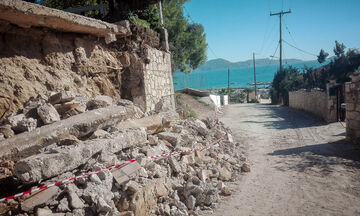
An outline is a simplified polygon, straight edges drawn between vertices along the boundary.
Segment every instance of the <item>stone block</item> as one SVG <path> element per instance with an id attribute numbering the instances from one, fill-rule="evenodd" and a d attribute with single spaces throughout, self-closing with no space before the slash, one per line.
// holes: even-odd
<path id="1" fill-rule="evenodd" d="M 0 126 L 0 134 L 3 134 L 4 136 L 4 138 L 10 138 L 14 136 L 15 134 L 13 130 L 11 129 L 11 125 L 8 124 Z"/>
<path id="2" fill-rule="evenodd" d="M 53 105 L 55 104 L 62 103 L 70 102 L 71 101 L 75 98 L 75 94 L 69 91 L 64 91 L 66 92 L 61 92 L 53 95 L 49 97 L 48 102 L 49 103 Z"/>
<path id="3" fill-rule="evenodd" d="M 113 153 L 118 152 L 125 148 L 128 148 L 132 146 L 143 146 L 147 141 L 146 129 L 142 128 L 137 129 L 131 129 L 119 132 L 108 139 L 101 139 L 89 140 L 70 146 L 61 146 L 56 148 L 52 148 L 47 152 L 40 153 L 18 161 L 15 166 L 15 174 L 23 183 L 31 183 L 59 175 L 60 174 L 72 170 L 85 163 L 94 155 L 103 152 Z"/>
<path id="4" fill-rule="evenodd" d="M 33 195 L 29 198 L 24 201 L 21 205 L 21 209 L 26 212 L 31 211 L 36 207 L 41 205 L 45 205 L 49 203 L 53 200 L 60 194 L 61 190 L 56 186 L 55 186 L 39 192 Z"/>
<path id="5" fill-rule="evenodd" d="M 37 112 L 44 124 L 49 124 L 53 123 L 57 121 L 60 121 L 60 116 L 55 108 L 50 104 L 42 104 L 44 105 L 40 105 L 37 109 Z"/>
<path id="6" fill-rule="evenodd" d="M 140 171 L 141 167 L 139 163 L 137 162 L 133 162 L 119 169 L 117 169 L 112 172 L 115 180 L 119 185 L 122 185 L 128 181 L 133 177 Z"/>
<path id="7" fill-rule="evenodd" d="M 161 139 L 165 140 L 172 144 L 173 147 L 174 145 L 174 147 L 178 145 L 179 144 L 181 140 L 181 136 L 179 134 L 168 132 L 161 132 L 163 133 L 159 133 L 157 136 Z"/>
<path id="8" fill-rule="evenodd" d="M 30 133 L 23 133 L 0 142 L 0 157 L 7 156 L 13 156 L 15 151 L 17 158 L 31 155 L 38 152 L 39 149 L 58 141 L 60 136 L 69 134 L 80 137 L 90 134 L 99 128 L 111 126 L 115 125 L 119 122 L 131 118 L 136 118 L 136 113 L 134 109 L 130 107 L 116 106 L 109 107 L 86 112 L 78 115 L 73 116 L 64 120 L 59 121 L 52 124 L 43 126 L 35 131 Z"/>

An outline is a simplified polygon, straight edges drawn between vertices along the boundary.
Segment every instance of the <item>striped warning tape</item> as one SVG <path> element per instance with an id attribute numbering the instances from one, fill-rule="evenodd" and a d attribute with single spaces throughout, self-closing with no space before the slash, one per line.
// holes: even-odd
<path id="1" fill-rule="evenodd" d="M 117 164 L 104 169 L 99 170 L 87 173 L 74 177 L 61 181 L 59 181 L 55 183 L 43 186 L 36 188 L 23 192 L 10 196 L 0 199 L 0 202 L 3 202 L 7 200 L 16 198 L 28 194 L 33 193 L 47 189 L 51 187 L 52 187 L 75 181 L 76 180 L 81 178 L 85 178 L 97 173 L 103 172 L 107 170 L 111 170 L 126 166 L 127 165 L 136 161 L 136 159 L 132 159 L 127 161 L 120 164 Z M 203 147 L 199 147 L 186 150 L 173 152 L 157 155 L 147 157 L 147 158 L 152 159 L 166 157 L 174 155 L 178 155 L 182 153 L 187 153 L 192 152 L 198 150 L 202 150 L 208 148 L 210 148 L 210 146 L 201 146 Z M 219 139 L 214 142 L 209 145 L 212 145 L 220 141 L 222 139 Z"/>

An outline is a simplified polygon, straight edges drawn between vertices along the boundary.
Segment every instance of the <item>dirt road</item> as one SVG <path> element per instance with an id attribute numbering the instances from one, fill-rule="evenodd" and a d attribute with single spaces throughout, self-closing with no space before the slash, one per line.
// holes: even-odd
<path id="1" fill-rule="evenodd" d="M 241 105 L 231 105 L 225 108 L 222 121 L 232 129 L 235 140 L 243 144 L 251 167 L 251 172 L 244 175 L 238 182 L 231 185 L 234 190 L 233 195 L 224 199 L 213 215 L 308 215 L 360 215 L 360 147 L 344 142 L 345 129 L 339 122 L 327 125 L 303 113 L 292 110 L 288 108 L 261 104 L 243 104 Z"/>

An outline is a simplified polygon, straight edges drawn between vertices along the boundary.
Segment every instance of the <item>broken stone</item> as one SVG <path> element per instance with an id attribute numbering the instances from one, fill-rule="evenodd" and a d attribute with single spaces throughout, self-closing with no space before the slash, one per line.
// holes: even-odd
<path id="1" fill-rule="evenodd" d="M 229 189 L 228 187 L 223 187 L 221 190 L 222 195 L 226 196 L 230 196 L 232 193 Z"/>
<path id="2" fill-rule="evenodd" d="M 66 91 L 64 92 L 58 93 L 53 95 L 49 97 L 48 102 L 49 103 L 53 105 L 56 104 L 60 103 L 64 103 L 72 101 L 75 97 L 75 96 L 72 92 L 68 91 Z"/>
<path id="3" fill-rule="evenodd" d="M 57 208 L 57 212 L 68 212 L 70 211 L 69 204 L 67 198 L 63 198 L 62 201 L 61 199 Z"/>
<path id="4" fill-rule="evenodd" d="M 7 156 L 15 156 L 14 154 L 16 151 L 16 157 L 19 158 L 37 153 L 39 149 L 54 143 L 57 142 L 59 137 L 67 134 L 71 134 L 77 137 L 82 137 L 87 135 L 100 128 L 108 127 L 112 125 L 115 125 L 119 122 L 129 118 L 133 118 L 135 114 L 132 109 L 118 106 L 113 106 L 107 108 L 86 112 L 72 117 L 68 119 L 56 122 L 52 124 L 43 126 L 35 132 L 17 135 L 17 136 L 1 141 L 1 146 L 4 148 L 0 148 L 0 157 Z"/>
<path id="5" fill-rule="evenodd" d="M 205 123 L 198 119 L 197 118 L 194 122 L 193 126 L 195 127 L 195 128 L 199 133 L 200 134 L 204 136 L 205 135 L 208 133 L 208 130 L 205 124 Z"/>
<path id="6" fill-rule="evenodd" d="M 11 125 L 8 124 L 0 126 L 0 134 L 3 134 L 4 136 L 4 138 L 10 138 L 14 136 L 15 134 L 13 130 L 11 129 Z"/>
<path id="7" fill-rule="evenodd" d="M 98 184 L 101 184 L 102 182 L 100 178 L 99 179 L 98 175 L 94 174 L 89 177 L 90 181 L 94 182 Z"/>
<path id="8" fill-rule="evenodd" d="M 171 167 L 175 173 L 180 173 L 181 171 L 181 167 L 180 165 L 174 156 L 170 156 L 168 159 L 171 166 Z"/>
<path id="9" fill-rule="evenodd" d="M 93 133 L 90 137 L 90 139 L 94 139 L 107 137 L 109 134 L 108 132 L 101 129 L 99 129 L 94 132 Z"/>
<path id="10" fill-rule="evenodd" d="M 48 216 L 52 215 L 52 211 L 50 209 L 44 208 L 38 208 L 36 212 L 36 215 L 39 216 Z"/>
<path id="11" fill-rule="evenodd" d="M 187 216 L 188 214 L 186 210 L 176 208 L 175 206 L 172 206 L 170 213 L 170 215 L 175 216 Z"/>
<path id="12" fill-rule="evenodd" d="M 227 133 L 227 138 L 229 142 L 233 143 L 233 138 L 231 134 L 229 133 Z"/>
<path id="13" fill-rule="evenodd" d="M 75 192 L 71 191 L 68 192 L 70 201 L 70 206 L 74 209 L 81 209 L 85 207 L 84 203 L 83 202 L 78 196 Z"/>
<path id="14" fill-rule="evenodd" d="M 18 122 L 18 124 L 14 127 L 13 128 L 14 131 L 19 133 L 27 131 L 29 132 L 35 130 L 37 126 L 37 120 L 32 118 L 27 118 Z"/>
<path id="15" fill-rule="evenodd" d="M 219 198 L 218 194 L 218 190 L 215 188 L 209 188 L 209 187 L 205 189 L 204 192 L 199 195 L 196 200 L 197 200 L 197 204 L 203 204 L 209 206 L 213 203 L 217 202 Z"/>
<path id="16" fill-rule="evenodd" d="M 43 104 L 37 108 L 37 112 L 40 117 L 42 120 L 44 124 L 49 124 L 53 123 L 57 121 L 60 121 L 60 116 L 54 107 L 50 104 Z"/>
<path id="17" fill-rule="evenodd" d="M 241 166 L 241 170 L 244 172 L 250 172 L 251 171 L 249 166 L 245 163 Z"/>
<path id="18" fill-rule="evenodd" d="M 196 198 L 194 196 L 190 195 L 187 199 L 187 203 L 185 204 L 187 204 L 187 208 L 190 210 L 193 210 L 195 207 L 196 202 Z"/>
<path id="19" fill-rule="evenodd" d="M 119 99 L 118 101 L 118 105 L 123 106 L 133 106 L 134 105 L 132 101 L 124 99 Z"/>
<path id="20" fill-rule="evenodd" d="M 12 128 L 18 127 L 17 126 L 21 120 L 25 119 L 25 115 L 23 114 L 20 114 L 16 115 L 11 115 L 7 118 L 7 122 L 11 125 Z"/>
<path id="21" fill-rule="evenodd" d="M 31 118 L 38 119 L 39 117 L 38 113 L 37 112 L 37 107 L 41 106 L 42 105 L 47 101 L 46 97 L 45 95 L 43 99 L 41 95 L 38 95 L 38 98 L 33 98 L 29 100 L 24 104 L 23 113 L 27 119 L 31 117 Z"/>
<path id="22" fill-rule="evenodd" d="M 87 107 L 79 103 L 67 103 L 65 104 L 58 104 L 54 105 L 55 108 L 60 115 L 62 115 L 69 111 L 70 110 L 80 110 L 79 113 L 81 113 L 85 112 L 86 108 Z"/>
<path id="23" fill-rule="evenodd" d="M 161 132 L 163 133 L 159 133 L 157 136 L 161 139 L 165 140 L 172 144 L 173 147 L 177 146 L 180 142 L 180 135 L 175 133 L 167 132 Z"/>
<path id="24" fill-rule="evenodd" d="M 97 208 L 97 212 L 110 212 L 112 209 L 102 197 L 98 197 L 97 200 L 96 206 Z"/>
<path id="25" fill-rule="evenodd" d="M 139 163 L 135 161 L 121 168 L 114 171 L 113 170 L 113 174 L 114 178 L 119 185 L 121 185 L 130 180 L 130 178 L 131 178 L 137 174 L 141 168 L 140 164 Z"/>
<path id="26" fill-rule="evenodd" d="M 124 188 L 124 191 L 128 190 L 133 193 L 137 193 L 140 189 L 140 185 L 136 182 L 134 181 L 130 181 L 127 183 L 126 184 Z"/>
<path id="27" fill-rule="evenodd" d="M 148 140 L 150 145 L 157 145 L 158 143 L 158 137 L 150 135 L 148 135 Z"/>
<path id="28" fill-rule="evenodd" d="M 76 137 L 72 135 L 65 135 L 67 136 L 62 136 L 58 142 L 58 144 L 57 142 L 58 146 L 64 146 L 73 145 L 81 142 L 80 141 L 77 137 Z"/>
<path id="29" fill-rule="evenodd" d="M 109 106 L 113 104 L 113 99 L 111 97 L 107 96 L 96 96 L 95 98 L 87 102 L 89 103 L 86 104 L 87 108 L 87 109 L 91 110 L 105 107 Z"/>
<path id="30" fill-rule="evenodd" d="M 34 208 L 40 205 L 45 205 L 53 200 L 60 194 L 61 190 L 56 186 L 55 187 L 51 187 L 47 189 L 35 194 L 29 198 L 24 201 L 21 205 L 21 209 L 26 212 L 32 211 Z"/>
<path id="31" fill-rule="evenodd" d="M 111 153 L 119 152 L 123 149 L 131 146 L 142 145 L 147 142 L 146 132 L 144 128 L 140 128 L 138 129 L 131 129 L 117 133 L 110 139 L 106 139 L 88 140 L 80 143 L 74 146 L 62 146 L 52 150 L 53 154 L 46 152 L 28 157 L 17 162 L 15 166 L 15 175 L 24 182 L 34 182 L 52 177 L 60 174 L 64 172 L 72 170 L 85 163 L 94 155 L 103 151 Z"/>
<path id="32" fill-rule="evenodd" d="M 232 174 L 227 168 L 223 167 L 222 167 L 220 168 L 219 169 L 219 179 L 225 181 L 229 181 L 231 178 Z"/>
<path id="33" fill-rule="evenodd" d="M 197 174 L 198 174 L 198 177 L 202 180 L 200 181 L 206 182 L 206 181 L 209 177 L 211 173 L 211 171 L 209 170 L 199 170 Z"/>

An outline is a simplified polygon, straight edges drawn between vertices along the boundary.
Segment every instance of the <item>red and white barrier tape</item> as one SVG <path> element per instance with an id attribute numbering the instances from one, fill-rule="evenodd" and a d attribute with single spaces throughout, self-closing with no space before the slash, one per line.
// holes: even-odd
<path id="1" fill-rule="evenodd" d="M 56 186 L 61 185 L 65 183 L 72 182 L 80 178 L 85 178 L 97 173 L 103 172 L 106 170 L 111 170 L 119 168 L 127 165 L 136 161 L 136 159 L 132 159 L 127 161 L 120 164 L 117 164 L 113 166 L 104 169 L 91 172 L 83 174 L 79 176 L 74 177 L 48 185 L 43 186 L 36 188 L 23 192 L 10 196 L 0 199 L 0 203 L 1 202 L 23 196 L 23 195 L 32 193 L 40 191 Z M 192 152 L 198 150 L 202 150 L 210 147 L 208 146 L 202 146 L 204 147 L 199 147 L 187 150 L 181 151 L 172 152 L 158 155 L 150 156 L 146 158 L 153 159 L 155 159 L 174 155 L 178 155 L 182 153 L 187 153 Z M 211 144 L 214 144 L 221 140 L 221 139 L 217 140 Z"/>

